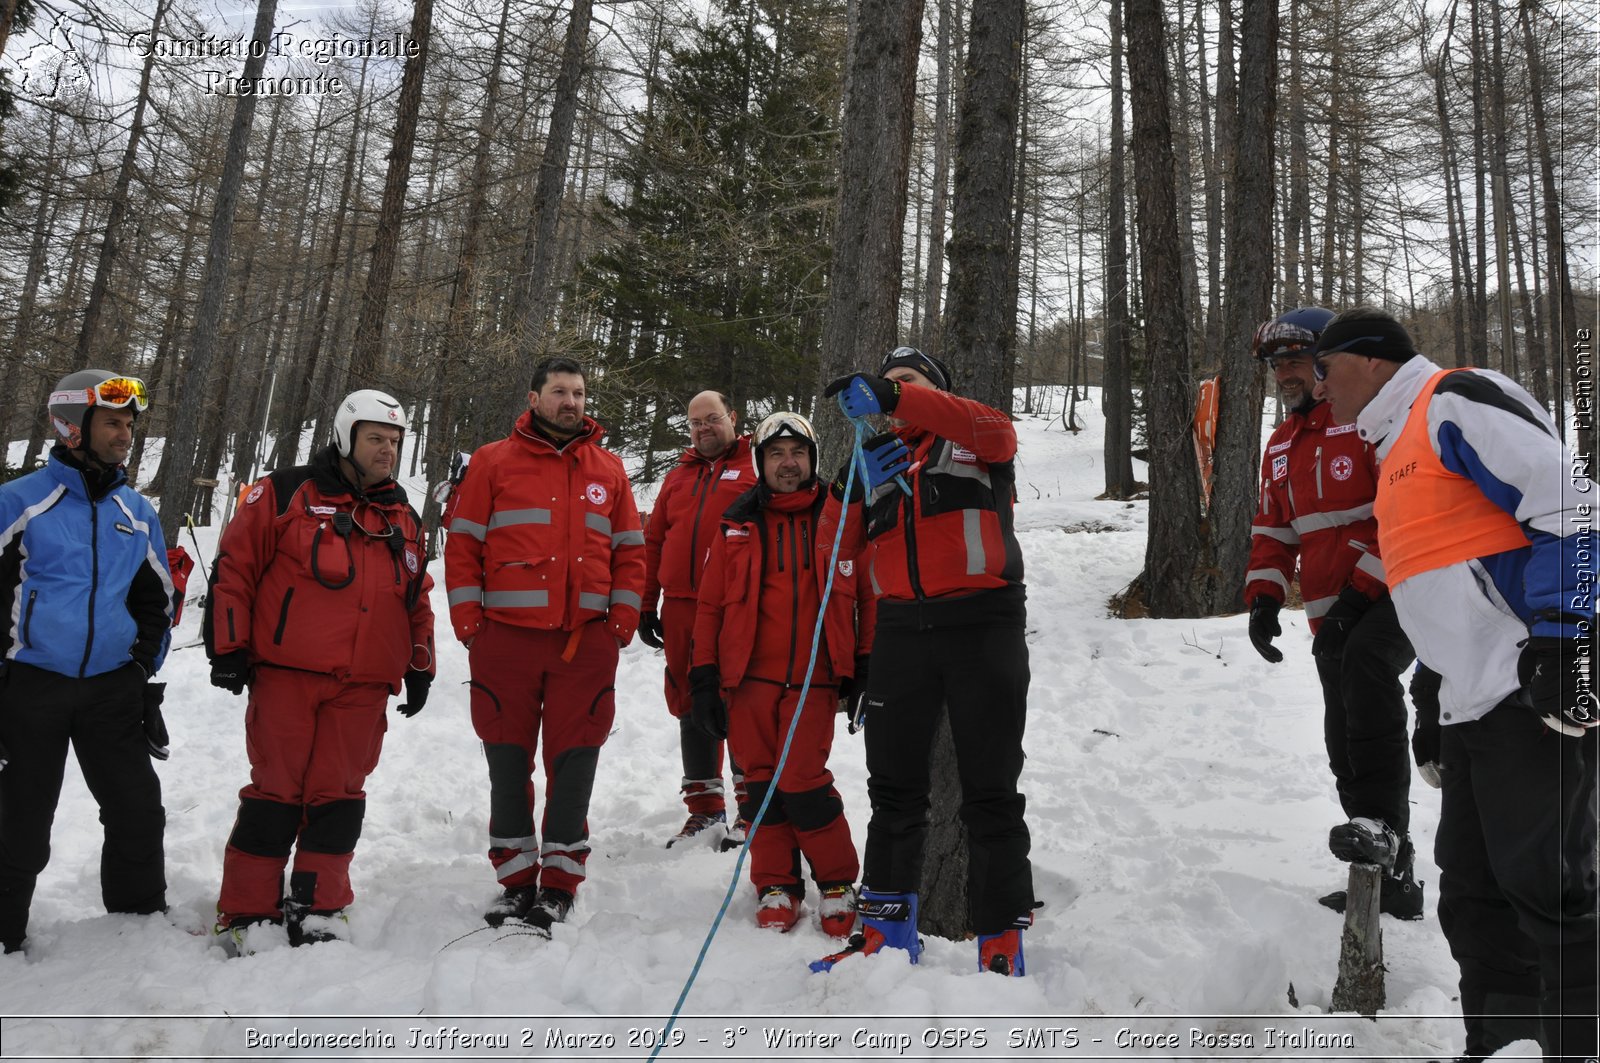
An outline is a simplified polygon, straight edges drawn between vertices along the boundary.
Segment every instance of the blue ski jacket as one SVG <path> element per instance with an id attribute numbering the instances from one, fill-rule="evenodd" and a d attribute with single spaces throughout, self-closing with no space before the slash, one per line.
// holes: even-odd
<path id="1" fill-rule="evenodd" d="M 159 521 L 151 504 L 128 484 L 122 467 L 100 473 L 88 470 L 63 446 L 55 447 L 45 467 L 0 486 L 0 651 L 4 658 L 78 678 L 107 673 L 136 660 L 150 675 L 160 668 L 169 646 L 174 591 Z"/>

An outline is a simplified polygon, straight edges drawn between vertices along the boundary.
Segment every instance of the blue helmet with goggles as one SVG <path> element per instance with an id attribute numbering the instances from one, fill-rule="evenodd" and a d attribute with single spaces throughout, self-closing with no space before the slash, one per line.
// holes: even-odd
<path id="1" fill-rule="evenodd" d="M 1256 331 L 1252 347 L 1254 357 L 1269 362 L 1276 357 L 1286 355 L 1309 355 L 1323 331 L 1335 315 L 1333 311 L 1321 307 L 1307 306 L 1288 311 L 1262 324 Z"/>

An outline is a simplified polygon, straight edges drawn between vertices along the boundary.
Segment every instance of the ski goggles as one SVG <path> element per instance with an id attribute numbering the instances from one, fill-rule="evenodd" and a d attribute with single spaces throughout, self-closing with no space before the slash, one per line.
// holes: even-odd
<path id="1" fill-rule="evenodd" d="M 1257 329 L 1252 347 L 1255 357 L 1268 361 L 1277 356 L 1307 351 L 1317 343 L 1318 333 L 1295 324 L 1275 320 L 1264 323 Z"/>
<path id="2" fill-rule="evenodd" d="M 132 405 L 141 412 L 147 409 L 149 404 L 147 389 L 143 381 L 132 377 L 118 377 L 97 384 L 81 391 L 66 391 L 52 393 L 49 400 L 51 405 L 78 402 L 88 405 L 119 409 Z"/>

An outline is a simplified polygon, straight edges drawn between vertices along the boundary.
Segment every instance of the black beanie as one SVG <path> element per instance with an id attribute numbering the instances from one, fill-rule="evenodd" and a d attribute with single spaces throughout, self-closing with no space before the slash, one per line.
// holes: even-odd
<path id="1" fill-rule="evenodd" d="M 1345 319 L 1341 316 L 1333 319 L 1323 330 L 1313 352 L 1314 356 L 1339 352 L 1347 352 L 1367 357 L 1403 363 L 1416 356 L 1417 352 L 1407 331 L 1400 323 L 1391 319 L 1378 317 Z"/>
<path id="2" fill-rule="evenodd" d="M 914 347 L 902 346 L 894 349 L 886 355 L 880 367 L 880 375 L 885 375 L 894 368 L 907 367 L 914 369 L 928 379 L 938 390 L 951 391 L 949 371 L 942 363 Z"/>

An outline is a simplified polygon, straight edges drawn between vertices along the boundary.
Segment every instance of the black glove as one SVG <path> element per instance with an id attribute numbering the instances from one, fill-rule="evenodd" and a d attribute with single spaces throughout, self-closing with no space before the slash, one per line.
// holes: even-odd
<path id="1" fill-rule="evenodd" d="M 691 710 L 691 721 L 710 737 L 720 740 L 726 739 L 728 732 L 727 708 L 721 694 L 719 670 L 713 665 L 701 665 L 692 668 L 689 674 L 692 695 Z"/>
<path id="2" fill-rule="evenodd" d="M 169 758 L 169 737 L 161 709 L 164 697 L 166 683 L 147 683 L 143 686 L 143 727 L 150 755 L 154 759 L 164 761 Z"/>
<path id="3" fill-rule="evenodd" d="M 213 686 L 226 690 L 235 695 L 243 694 L 249 678 L 249 659 L 248 652 L 242 648 L 218 656 L 212 659 L 210 681 Z"/>
<path id="4" fill-rule="evenodd" d="M 1594 691 L 1583 675 L 1582 666 L 1584 659 L 1579 653 L 1578 639 L 1547 636 L 1532 636 L 1525 645 L 1519 661 L 1519 679 L 1528 690 L 1534 710 L 1554 729 L 1575 737 L 1581 736 L 1599 722 Z"/>
<path id="5" fill-rule="evenodd" d="M 1270 663 L 1280 663 L 1283 659 L 1283 653 L 1271 644 L 1274 637 L 1281 636 L 1282 632 L 1278 617 L 1281 606 L 1279 602 L 1262 594 L 1251 603 L 1248 629 L 1250 641 L 1259 654 Z"/>
<path id="6" fill-rule="evenodd" d="M 655 649 L 664 649 L 664 630 L 657 611 L 644 611 L 640 615 L 637 632 L 640 639 L 648 646 Z"/>
<path id="7" fill-rule="evenodd" d="M 890 414 L 898 404 L 901 388 L 900 383 L 882 377 L 864 374 L 851 374 L 833 379 L 824 390 L 824 397 L 839 396 L 840 406 L 849 417 L 856 418 L 877 413 Z"/>
<path id="8" fill-rule="evenodd" d="M 1352 586 L 1347 586 L 1324 616 L 1312 644 L 1313 657 L 1332 659 L 1342 659 L 1345 645 L 1356 624 L 1373 603 L 1363 594 Z"/>
<path id="9" fill-rule="evenodd" d="M 1441 675 L 1420 663 L 1410 682 L 1409 691 L 1415 710 L 1416 723 L 1411 742 L 1414 759 L 1421 777 L 1432 787 L 1439 788 L 1442 784 L 1440 701 Z"/>
<path id="10" fill-rule="evenodd" d="M 854 662 L 854 676 L 841 679 L 838 689 L 839 704 L 838 711 L 853 718 L 857 705 L 869 687 L 870 655 L 858 655 Z"/>
<path id="11" fill-rule="evenodd" d="M 853 482 L 849 480 L 851 469 L 854 460 L 853 457 L 841 465 L 831 485 L 831 491 L 834 498 L 844 503 L 858 503 L 865 499 L 865 486 L 863 477 L 858 469 Z M 850 491 L 847 498 L 846 483 L 850 483 Z"/>
<path id="12" fill-rule="evenodd" d="M 397 706 L 397 712 L 408 718 L 413 717 L 421 711 L 426 704 L 434 675 L 426 671 L 413 669 L 406 672 L 403 677 L 406 701 Z"/>

